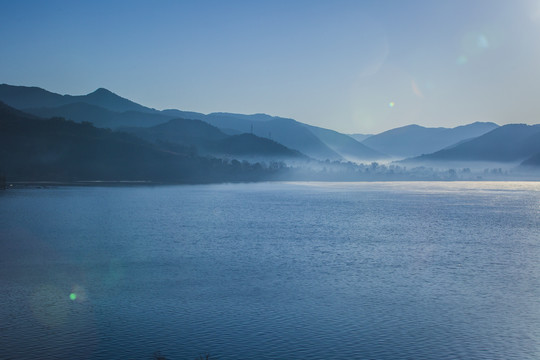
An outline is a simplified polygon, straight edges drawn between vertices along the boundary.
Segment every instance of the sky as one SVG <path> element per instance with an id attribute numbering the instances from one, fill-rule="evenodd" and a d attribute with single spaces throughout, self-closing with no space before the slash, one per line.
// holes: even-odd
<path id="1" fill-rule="evenodd" d="M 410 124 L 434 127 L 452 127 L 478 121 L 492 121 L 501 125 L 509 123 L 540 123 L 540 0 L 393 0 L 354 1 L 336 0 L 208 1 L 204 0 L 182 1 L 150 0 L 110 1 L 0 0 L 0 83 L 41 87 L 56 93 L 78 95 L 103 87 L 138 103 L 158 109 L 174 108 L 205 113 L 215 112 L 260 113 L 293 118 L 302 122 L 347 133 L 375 133 Z"/>

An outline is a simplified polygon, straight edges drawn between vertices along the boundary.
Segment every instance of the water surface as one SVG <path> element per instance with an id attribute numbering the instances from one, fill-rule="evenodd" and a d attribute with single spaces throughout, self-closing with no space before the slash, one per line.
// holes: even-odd
<path id="1" fill-rule="evenodd" d="M 496 359 L 535 359 L 540 358 L 540 183 L 431 183 L 404 183 L 291 183 L 142 187 L 70 187 L 10 190 L 0 193 L 0 359 L 114 359 L 119 358 L 148 359 L 158 350 L 169 359 L 191 359 L 208 352 L 212 359 Z"/>

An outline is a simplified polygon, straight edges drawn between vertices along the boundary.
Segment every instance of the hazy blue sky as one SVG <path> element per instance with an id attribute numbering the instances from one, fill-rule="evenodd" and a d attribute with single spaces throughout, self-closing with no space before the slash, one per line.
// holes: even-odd
<path id="1" fill-rule="evenodd" d="M 540 123 L 540 0 L 313 1 L 232 1 L 26 1 L 0 0 L 0 83 L 43 87 L 57 93 L 86 94 L 101 86 L 142 104 L 159 109 L 176 108 L 207 113 L 217 111 L 248 113 L 263 112 L 345 132 L 377 132 L 412 123 L 428 126 L 452 126 L 479 121 Z"/>

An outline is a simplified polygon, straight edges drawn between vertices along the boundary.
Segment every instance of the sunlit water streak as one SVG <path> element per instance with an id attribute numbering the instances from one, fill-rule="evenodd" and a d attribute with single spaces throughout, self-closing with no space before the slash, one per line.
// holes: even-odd
<path id="1" fill-rule="evenodd" d="M 214 359 L 391 359 L 402 358 L 427 359 L 453 358 L 470 359 L 537 359 L 540 355 L 540 184 L 534 182 L 410 183 L 289 183 L 111 188 L 103 187 L 10 190 L 0 193 L 0 359 L 110 359 L 115 358 L 148 359 L 158 350 L 169 359 L 191 359 L 208 351 Z"/>

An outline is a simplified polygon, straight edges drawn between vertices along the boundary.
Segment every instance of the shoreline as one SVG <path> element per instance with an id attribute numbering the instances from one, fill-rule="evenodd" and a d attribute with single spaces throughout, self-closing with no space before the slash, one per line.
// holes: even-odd
<path id="1" fill-rule="evenodd" d="M 89 181 L 19 181 L 7 182 L 6 187 L 0 190 L 5 190 L 27 188 L 44 189 L 56 187 L 119 187 L 128 186 L 132 187 L 141 186 L 159 186 L 182 185 L 209 185 L 232 184 L 279 183 L 341 183 L 345 184 L 350 183 L 416 183 L 420 182 L 429 183 L 441 183 L 445 182 L 456 183 L 470 183 L 493 182 L 497 183 L 506 182 L 540 182 L 538 179 L 533 179 L 527 178 L 525 179 L 456 179 L 452 180 L 444 179 L 434 179 L 428 180 L 424 179 L 398 180 L 384 180 L 380 179 L 368 180 L 346 181 L 324 180 L 301 180 L 297 179 L 269 181 L 254 181 L 222 182 L 194 183 L 161 182 L 149 181 L 134 181 L 130 180 L 112 181 L 101 180 Z"/>

